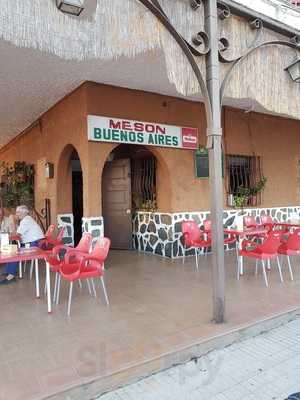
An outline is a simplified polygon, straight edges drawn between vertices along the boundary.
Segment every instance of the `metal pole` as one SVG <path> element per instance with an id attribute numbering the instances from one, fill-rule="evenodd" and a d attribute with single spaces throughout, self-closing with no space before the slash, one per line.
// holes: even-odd
<path id="1" fill-rule="evenodd" d="M 223 219 L 223 192 L 222 169 L 222 149 L 221 142 L 222 138 L 221 119 L 220 88 L 220 81 L 218 51 L 218 40 L 219 34 L 218 29 L 217 0 L 206 0 L 205 5 L 205 21 L 206 31 L 210 39 L 210 51 L 206 57 L 206 81 L 211 104 L 212 116 L 211 127 L 208 131 L 209 165 L 211 200 L 212 241 L 213 286 L 213 318 L 216 323 L 223 323 L 225 318 L 225 280 L 224 257 L 224 242 Z"/>

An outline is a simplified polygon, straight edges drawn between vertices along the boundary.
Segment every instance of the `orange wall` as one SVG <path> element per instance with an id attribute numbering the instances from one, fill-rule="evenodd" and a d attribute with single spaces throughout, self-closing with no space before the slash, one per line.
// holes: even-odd
<path id="1" fill-rule="evenodd" d="M 12 161 L 17 160 L 33 163 L 36 169 L 36 201 L 38 210 L 43 206 L 43 200 L 46 196 L 51 199 L 53 221 L 57 213 L 72 212 L 71 183 L 69 160 L 73 145 L 79 155 L 83 171 L 84 211 L 85 217 L 101 215 L 101 176 L 103 166 L 108 155 L 117 144 L 88 142 L 86 115 L 92 114 L 184 126 L 198 127 L 201 145 L 205 145 L 205 120 L 203 107 L 197 103 L 147 92 L 138 91 L 87 82 L 63 99 L 40 118 L 38 123 L 25 133 L 0 151 L 0 160 Z M 292 120 L 226 108 L 223 114 L 224 138 L 225 150 L 227 154 L 258 155 L 262 157 L 263 173 L 268 179 L 263 198 L 263 207 L 294 205 L 298 204 L 300 197 L 300 173 L 299 169 L 300 149 L 299 121 Z M 158 162 L 158 175 L 157 190 L 159 211 L 169 212 L 205 210 L 209 209 L 209 184 L 207 179 L 195 179 L 193 151 L 187 150 L 150 147 Z M 43 165 L 47 161 L 55 164 L 55 179 L 46 179 L 43 174 L 44 170 Z"/>

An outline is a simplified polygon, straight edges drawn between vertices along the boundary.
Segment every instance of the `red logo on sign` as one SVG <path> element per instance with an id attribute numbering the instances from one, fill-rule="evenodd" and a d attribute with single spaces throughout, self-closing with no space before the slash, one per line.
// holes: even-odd
<path id="1" fill-rule="evenodd" d="M 182 128 L 182 147 L 185 148 L 193 149 L 197 149 L 198 139 L 198 132 L 197 128 Z"/>

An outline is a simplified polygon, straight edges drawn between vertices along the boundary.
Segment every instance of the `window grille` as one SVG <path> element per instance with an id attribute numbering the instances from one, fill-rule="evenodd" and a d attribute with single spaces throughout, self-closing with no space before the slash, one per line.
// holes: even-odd
<path id="1" fill-rule="evenodd" d="M 241 188 L 250 190 L 256 186 L 263 176 L 262 174 L 261 163 L 260 157 L 254 156 L 228 155 L 226 156 L 227 188 L 227 205 L 233 205 L 229 197 L 239 196 Z M 261 192 L 249 196 L 247 200 L 245 205 L 252 206 L 256 206 L 261 204 L 262 200 L 261 196 Z"/>
<path id="2" fill-rule="evenodd" d="M 150 156 L 145 158 L 137 158 L 132 160 L 131 175 L 132 173 L 132 190 L 133 208 L 137 209 L 146 208 L 148 203 L 148 207 L 152 208 L 156 208 L 156 160 L 154 156 Z"/>

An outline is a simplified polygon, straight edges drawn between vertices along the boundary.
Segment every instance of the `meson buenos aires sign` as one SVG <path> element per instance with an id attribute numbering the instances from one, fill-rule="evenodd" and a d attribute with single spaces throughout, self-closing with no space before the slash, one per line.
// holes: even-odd
<path id="1" fill-rule="evenodd" d="M 198 132 L 197 128 L 183 127 L 174 126 L 154 123 L 129 120 L 122 119 L 111 117 L 104 117 L 88 115 L 88 139 L 93 141 L 110 142 L 135 144 L 188 149 L 197 149 L 198 145 Z"/>

